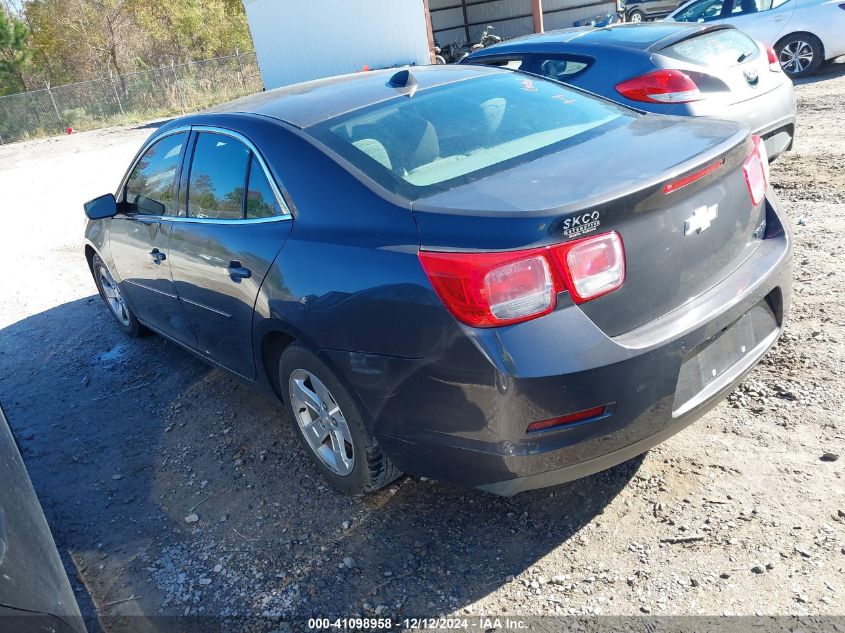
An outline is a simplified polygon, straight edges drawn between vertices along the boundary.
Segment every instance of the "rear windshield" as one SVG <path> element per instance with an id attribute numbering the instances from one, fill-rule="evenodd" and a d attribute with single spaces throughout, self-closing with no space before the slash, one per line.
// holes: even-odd
<path id="1" fill-rule="evenodd" d="M 725 29 L 706 33 L 677 43 L 662 50 L 661 53 L 681 60 L 713 67 L 726 68 L 754 59 L 759 55 L 759 50 L 755 42 L 749 37 L 735 29 Z"/>
<path id="2" fill-rule="evenodd" d="M 309 132 L 388 190 L 413 200 L 504 170 L 518 163 L 534 159 L 608 130 L 638 115 L 626 109 L 545 80 L 516 73 L 505 72 L 420 91 L 412 96 L 403 95 L 330 120 L 310 128 Z"/>

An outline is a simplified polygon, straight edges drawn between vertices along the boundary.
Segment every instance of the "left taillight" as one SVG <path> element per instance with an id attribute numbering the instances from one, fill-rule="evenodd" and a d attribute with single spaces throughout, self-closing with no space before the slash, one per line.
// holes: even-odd
<path id="1" fill-rule="evenodd" d="M 420 250 L 419 256 L 423 269 L 443 303 L 458 320 L 473 327 L 493 327 L 513 324 L 540 317 L 553 311 L 556 306 L 557 294 L 567 289 L 576 303 L 581 303 L 615 290 L 623 284 L 625 273 L 624 247 L 618 233 L 612 232 L 547 247 L 505 252 L 448 252 Z"/>
<path id="2" fill-rule="evenodd" d="M 669 69 L 663 69 L 639 76 L 622 82 L 615 86 L 616 91 L 624 97 L 636 101 L 650 103 L 684 103 L 697 101 L 703 98 L 696 83 L 685 73 L 679 70 Z"/>
<path id="3" fill-rule="evenodd" d="M 777 55 L 772 46 L 766 44 L 765 47 L 767 55 L 770 71 L 778 73 L 782 71 Z"/>
<path id="4" fill-rule="evenodd" d="M 752 135 L 752 150 L 750 154 L 743 163 L 743 171 L 753 205 L 757 206 L 763 201 L 769 182 L 769 167 L 767 150 L 761 137 L 756 135 Z"/>

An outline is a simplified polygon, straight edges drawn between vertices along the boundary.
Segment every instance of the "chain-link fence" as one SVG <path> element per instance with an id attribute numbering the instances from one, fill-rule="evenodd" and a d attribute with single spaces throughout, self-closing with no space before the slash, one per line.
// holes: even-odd
<path id="1" fill-rule="evenodd" d="M 261 90 L 263 86 L 254 52 L 236 54 L 204 61 L 180 64 L 71 84 L 0 97 L 0 143 L 7 143 L 28 138 L 62 133 L 69 127 L 81 130 L 187 112 L 203 108 Z"/>

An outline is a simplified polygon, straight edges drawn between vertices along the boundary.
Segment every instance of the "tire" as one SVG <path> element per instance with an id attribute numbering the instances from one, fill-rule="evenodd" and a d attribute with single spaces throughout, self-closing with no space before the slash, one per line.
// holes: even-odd
<path id="1" fill-rule="evenodd" d="M 92 259 L 91 265 L 95 283 L 101 298 L 108 308 L 120 328 L 124 333 L 133 338 L 145 335 L 150 332 L 137 319 L 123 297 L 119 286 L 114 279 L 108 268 L 99 255 L 95 254 Z"/>
<path id="2" fill-rule="evenodd" d="M 628 15 L 627 21 L 631 23 L 640 23 L 645 21 L 644 13 L 637 9 L 633 9 Z"/>
<path id="3" fill-rule="evenodd" d="M 784 38 L 776 44 L 776 53 L 781 67 L 788 76 L 793 79 L 806 77 L 812 74 L 817 70 L 824 60 L 822 45 L 816 37 L 808 33 L 795 33 Z"/>
<path id="4" fill-rule="evenodd" d="M 399 477 L 401 473 L 382 452 L 370 428 L 365 422 L 358 404 L 329 367 L 310 351 L 295 343 L 284 349 L 279 361 L 279 385 L 293 430 L 308 455 L 331 486 L 349 496 L 357 496 L 380 489 Z"/>

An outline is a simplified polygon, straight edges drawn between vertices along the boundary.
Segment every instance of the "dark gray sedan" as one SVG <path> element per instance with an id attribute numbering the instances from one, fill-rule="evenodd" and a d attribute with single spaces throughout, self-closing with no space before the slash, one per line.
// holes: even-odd
<path id="1" fill-rule="evenodd" d="M 796 105 L 792 82 L 783 72 L 772 49 L 728 25 L 660 23 L 615 25 L 600 29 L 573 28 L 520 38 L 483 49 L 469 56 L 463 63 L 503 66 L 567 83 L 643 111 L 686 116 L 710 116 L 742 122 L 764 140 L 770 161 L 793 145 Z"/>
<path id="2" fill-rule="evenodd" d="M 136 336 L 147 326 L 208 361 L 283 399 L 296 436 L 330 484 L 351 495 L 376 490 L 403 472 L 470 485 L 503 495 L 559 483 L 615 465 L 642 453 L 703 415 L 753 367 L 776 340 L 790 303 L 790 236 L 776 197 L 769 187 L 765 146 L 740 123 L 642 114 L 553 81 L 492 68 L 450 65 L 360 73 L 270 91 L 165 124 L 144 145 L 115 192 L 88 203 L 85 253 L 100 294 L 125 333 Z"/>

